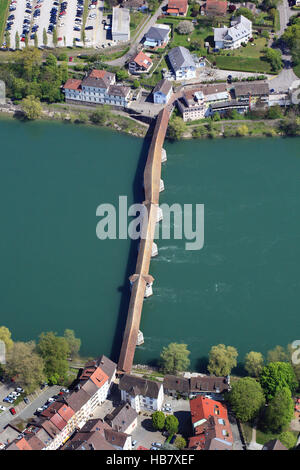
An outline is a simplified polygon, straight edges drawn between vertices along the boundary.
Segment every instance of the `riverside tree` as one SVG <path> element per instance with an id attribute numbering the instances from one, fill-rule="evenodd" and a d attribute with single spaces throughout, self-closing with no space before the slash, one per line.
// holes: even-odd
<path id="1" fill-rule="evenodd" d="M 9 329 L 5 326 L 1 326 L 0 329 L 0 340 L 2 340 L 4 342 L 6 351 L 7 353 L 13 346 L 13 341 L 11 337 L 11 333 Z"/>
<path id="2" fill-rule="evenodd" d="M 275 397 L 277 391 L 287 387 L 293 394 L 297 386 L 297 382 L 296 378 L 295 373 L 291 364 L 283 362 L 275 362 L 264 366 L 260 375 L 260 383 L 264 391 L 266 397 L 268 401 Z"/>
<path id="3" fill-rule="evenodd" d="M 69 347 L 69 354 L 72 359 L 78 356 L 79 351 L 81 346 L 81 341 L 80 339 L 75 337 L 75 333 L 74 330 L 68 329 L 67 328 L 64 332 L 64 338 L 66 341 Z"/>
<path id="4" fill-rule="evenodd" d="M 284 387 L 281 389 L 277 390 L 274 397 L 270 401 L 266 410 L 264 418 L 264 425 L 266 429 L 272 432 L 277 433 L 284 431 L 289 424 L 294 415 L 294 403 L 291 396 L 291 392 L 288 387 Z"/>
<path id="5" fill-rule="evenodd" d="M 264 360 L 263 355 L 259 352 L 251 351 L 246 355 L 245 360 L 245 369 L 251 377 L 258 377 L 260 374 L 264 365 Z"/>
<path id="6" fill-rule="evenodd" d="M 288 362 L 289 358 L 289 355 L 285 348 L 284 348 L 281 346 L 277 345 L 274 349 L 268 351 L 267 356 L 267 361 L 268 363 L 275 362 Z"/>
<path id="7" fill-rule="evenodd" d="M 161 364 L 163 371 L 166 373 L 176 374 L 178 372 L 182 371 L 187 370 L 190 364 L 189 356 L 191 352 L 187 350 L 187 344 L 171 343 L 166 347 L 164 347 L 160 356 Z"/>
<path id="8" fill-rule="evenodd" d="M 49 332 L 45 333 L 42 333 L 39 338 L 39 342 L 37 346 L 37 352 L 44 360 L 45 365 L 44 370 L 46 376 L 49 381 L 53 383 L 56 383 L 65 379 L 68 368 L 68 363 L 67 359 L 70 353 L 68 342 L 65 338 L 57 336 L 55 332 Z"/>
<path id="9" fill-rule="evenodd" d="M 29 342 L 15 342 L 8 354 L 5 369 L 9 377 L 18 376 L 18 382 L 24 389 L 28 393 L 32 393 L 45 378 L 44 371 L 44 362 L 42 357 L 35 352 L 36 344 L 33 341 Z"/>
<path id="10" fill-rule="evenodd" d="M 180 140 L 183 135 L 186 131 L 187 127 L 183 119 L 177 116 L 178 117 L 175 117 L 169 121 L 168 130 L 168 136 L 173 140 Z"/>
<path id="11" fill-rule="evenodd" d="M 253 378 L 247 377 L 239 380 L 233 383 L 230 391 L 227 396 L 228 400 L 230 403 L 235 414 L 241 421 L 245 422 L 250 421 L 257 416 L 265 403 L 265 399 L 263 390 L 259 382 L 258 382 Z"/>
<path id="12" fill-rule="evenodd" d="M 230 346 L 226 346 L 223 344 L 218 344 L 220 345 L 213 346 L 210 351 L 209 356 L 209 360 L 208 369 L 209 373 L 218 376 L 225 376 L 230 375 L 232 368 L 236 367 L 237 363 L 237 359 L 238 353 L 235 347 Z"/>
<path id="13" fill-rule="evenodd" d="M 25 116 L 28 120 L 34 120 L 39 118 L 42 114 L 42 107 L 39 99 L 31 95 L 28 96 L 22 100 L 21 105 L 22 110 Z"/>

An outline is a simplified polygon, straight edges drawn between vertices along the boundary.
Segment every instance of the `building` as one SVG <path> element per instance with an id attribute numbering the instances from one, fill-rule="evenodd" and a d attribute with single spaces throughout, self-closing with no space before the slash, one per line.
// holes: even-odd
<path id="1" fill-rule="evenodd" d="M 188 397 L 190 392 L 189 379 L 186 378 L 181 376 L 167 375 L 164 378 L 163 385 L 164 389 L 164 393 L 170 396 L 176 397 L 178 395 Z"/>
<path id="2" fill-rule="evenodd" d="M 192 79 L 196 77 L 196 65 L 192 56 L 186 47 L 179 46 L 170 50 L 168 54 L 168 58 L 171 70 L 174 76 L 175 80 L 187 80 Z"/>
<path id="3" fill-rule="evenodd" d="M 52 403 L 36 418 L 29 422 L 23 436 L 19 439 L 17 438 L 6 447 L 7 450 L 55 450 L 61 447 L 68 440 L 75 430 L 83 427 L 90 418 L 97 406 L 101 405 L 106 399 L 115 376 L 117 365 L 104 356 L 100 358 L 87 363 L 84 369 L 80 370 L 77 378 L 70 388 L 70 392 L 65 394 Z"/>
<path id="4" fill-rule="evenodd" d="M 190 383 L 190 394 L 197 395 L 203 393 L 209 393 L 220 394 L 230 390 L 230 380 L 229 376 L 227 377 L 205 376 L 199 376 L 195 377 L 191 377 L 189 381 Z"/>
<path id="5" fill-rule="evenodd" d="M 221 84 L 203 85 L 197 87 L 184 90 L 181 98 L 177 102 L 178 107 L 182 115 L 184 122 L 202 119 L 213 114 L 213 106 L 218 103 L 230 103 L 231 97 L 226 84 L 222 83 Z"/>
<path id="6" fill-rule="evenodd" d="M 145 47 L 156 48 L 162 48 L 166 47 L 167 43 L 169 42 L 170 36 L 170 26 L 162 24 L 158 24 L 160 25 L 155 25 L 151 27 L 145 35 L 144 41 L 144 45 Z"/>
<path id="7" fill-rule="evenodd" d="M 120 42 L 128 42 L 130 39 L 130 11 L 126 8 L 113 7 L 112 31 L 112 40 Z"/>
<path id="8" fill-rule="evenodd" d="M 188 0 L 170 0 L 168 1 L 167 10 L 167 14 L 173 16 L 186 16 L 188 9 Z"/>
<path id="9" fill-rule="evenodd" d="M 274 450 L 278 451 L 283 450 L 288 450 L 278 439 L 274 439 L 269 441 L 263 445 L 262 450 Z"/>
<path id="10" fill-rule="evenodd" d="M 227 12 L 227 8 L 228 4 L 227 5 L 227 0 L 206 0 L 205 9 L 205 14 L 208 16 L 225 16 Z"/>
<path id="11" fill-rule="evenodd" d="M 248 19 L 241 15 L 235 19 L 231 21 L 231 27 L 214 28 L 214 36 L 215 48 L 220 49 L 235 49 L 240 47 L 243 43 L 247 43 L 252 36 L 252 22 Z"/>
<path id="12" fill-rule="evenodd" d="M 153 90 L 153 102 L 157 104 L 167 104 L 169 100 L 172 95 L 173 90 L 171 82 L 167 80 L 163 79 L 157 83 L 157 84 Z"/>
<path id="13" fill-rule="evenodd" d="M 136 411 L 138 413 L 142 410 L 154 410 L 152 411 L 160 410 L 162 406 L 164 397 L 163 388 L 163 384 L 158 382 L 153 381 L 127 374 L 124 374 L 121 378 L 119 384 L 119 389 L 121 392 L 121 397 L 122 401 L 128 402 Z"/>
<path id="14" fill-rule="evenodd" d="M 147 72 L 151 69 L 153 63 L 150 57 L 143 52 L 141 50 L 136 56 L 131 59 L 128 65 L 129 72 L 132 74 L 139 74 Z"/>
<path id="15" fill-rule="evenodd" d="M 269 106 L 269 95 L 270 95 L 268 83 L 260 81 L 258 82 L 254 82 L 234 83 L 234 94 L 237 102 L 247 105 L 249 109 L 261 107 L 264 108 Z"/>
<path id="16" fill-rule="evenodd" d="M 68 79 L 64 86 L 65 100 L 69 103 L 82 103 L 91 105 L 106 104 L 122 107 L 128 107 L 131 100 L 131 91 L 129 87 L 119 85 L 115 85 L 115 74 L 113 74 L 104 70 L 93 70 L 82 80 Z"/>
<path id="17" fill-rule="evenodd" d="M 83 426 L 81 430 L 76 432 L 72 438 L 63 446 L 62 450 L 131 450 L 132 448 L 131 436 L 122 432 L 118 432 L 112 429 L 107 423 L 100 419 L 91 419 Z"/>
<path id="18" fill-rule="evenodd" d="M 131 407 L 129 403 L 123 403 L 112 412 L 105 417 L 106 421 L 114 431 L 120 432 L 128 434 L 131 434 L 137 426 L 137 420 L 138 414 L 135 409 Z"/>
<path id="19" fill-rule="evenodd" d="M 188 448 L 195 450 L 232 450 L 233 446 L 233 437 L 228 417 L 226 406 L 219 402 L 202 396 L 198 396 L 190 401 L 191 420 L 194 434 L 189 440 Z"/>

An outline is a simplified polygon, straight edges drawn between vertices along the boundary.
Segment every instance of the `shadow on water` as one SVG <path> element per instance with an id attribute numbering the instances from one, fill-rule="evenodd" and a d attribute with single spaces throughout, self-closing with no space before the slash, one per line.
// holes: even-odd
<path id="1" fill-rule="evenodd" d="M 116 289 L 121 293 L 121 298 L 116 329 L 113 339 L 110 358 L 116 362 L 118 362 L 124 330 L 126 323 L 130 297 L 129 278 L 130 275 L 134 274 L 137 258 L 139 240 L 132 240 L 130 246 L 129 255 L 124 277 L 123 284 Z M 152 123 L 144 139 L 142 148 L 138 162 L 138 164 L 133 183 L 133 199 L 135 203 L 140 203 L 144 201 L 145 197 L 143 186 L 143 175 L 148 153 L 154 126 L 155 126 L 155 122 Z"/>

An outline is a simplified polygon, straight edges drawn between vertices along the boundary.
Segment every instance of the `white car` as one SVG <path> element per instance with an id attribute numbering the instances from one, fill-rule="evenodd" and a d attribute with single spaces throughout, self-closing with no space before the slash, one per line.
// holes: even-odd
<path id="1" fill-rule="evenodd" d="M 132 448 L 136 446 L 137 442 L 138 441 L 134 440 L 132 442 Z"/>
<path id="2" fill-rule="evenodd" d="M 153 447 L 160 448 L 162 445 L 163 444 L 155 442 L 150 445 Z"/>
<path id="3" fill-rule="evenodd" d="M 0 410 L 2 411 L 6 411 L 7 408 L 1 405 L 0 406 Z"/>
<path id="4" fill-rule="evenodd" d="M 48 400 L 49 403 L 51 403 L 55 401 L 56 400 L 52 397 L 51 396 Z"/>

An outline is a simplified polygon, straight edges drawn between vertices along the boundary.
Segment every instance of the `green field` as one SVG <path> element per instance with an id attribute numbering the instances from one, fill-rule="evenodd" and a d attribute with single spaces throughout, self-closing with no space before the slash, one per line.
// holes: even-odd
<path id="1" fill-rule="evenodd" d="M 271 66 L 268 62 L 264 61 L 259 58 L 251 58 L 236 56 L 232 57 L 222 56 L 215 56 L 214 59 L 218 68 L 226 70 L 232 70 L 249 72 L 260 73 L 267 73 L 272 74 Z M 208 56 L 209 60 L 212 60 L 212 56 Z"/>
<path id="2" fill-rule="evenodd" d="M 0 0 L 0 40 L 2 44 L 4 30 L 5 28 L 6 20 L 7 16 L 7 12 L 9 3 L 9 0 Z"/>

